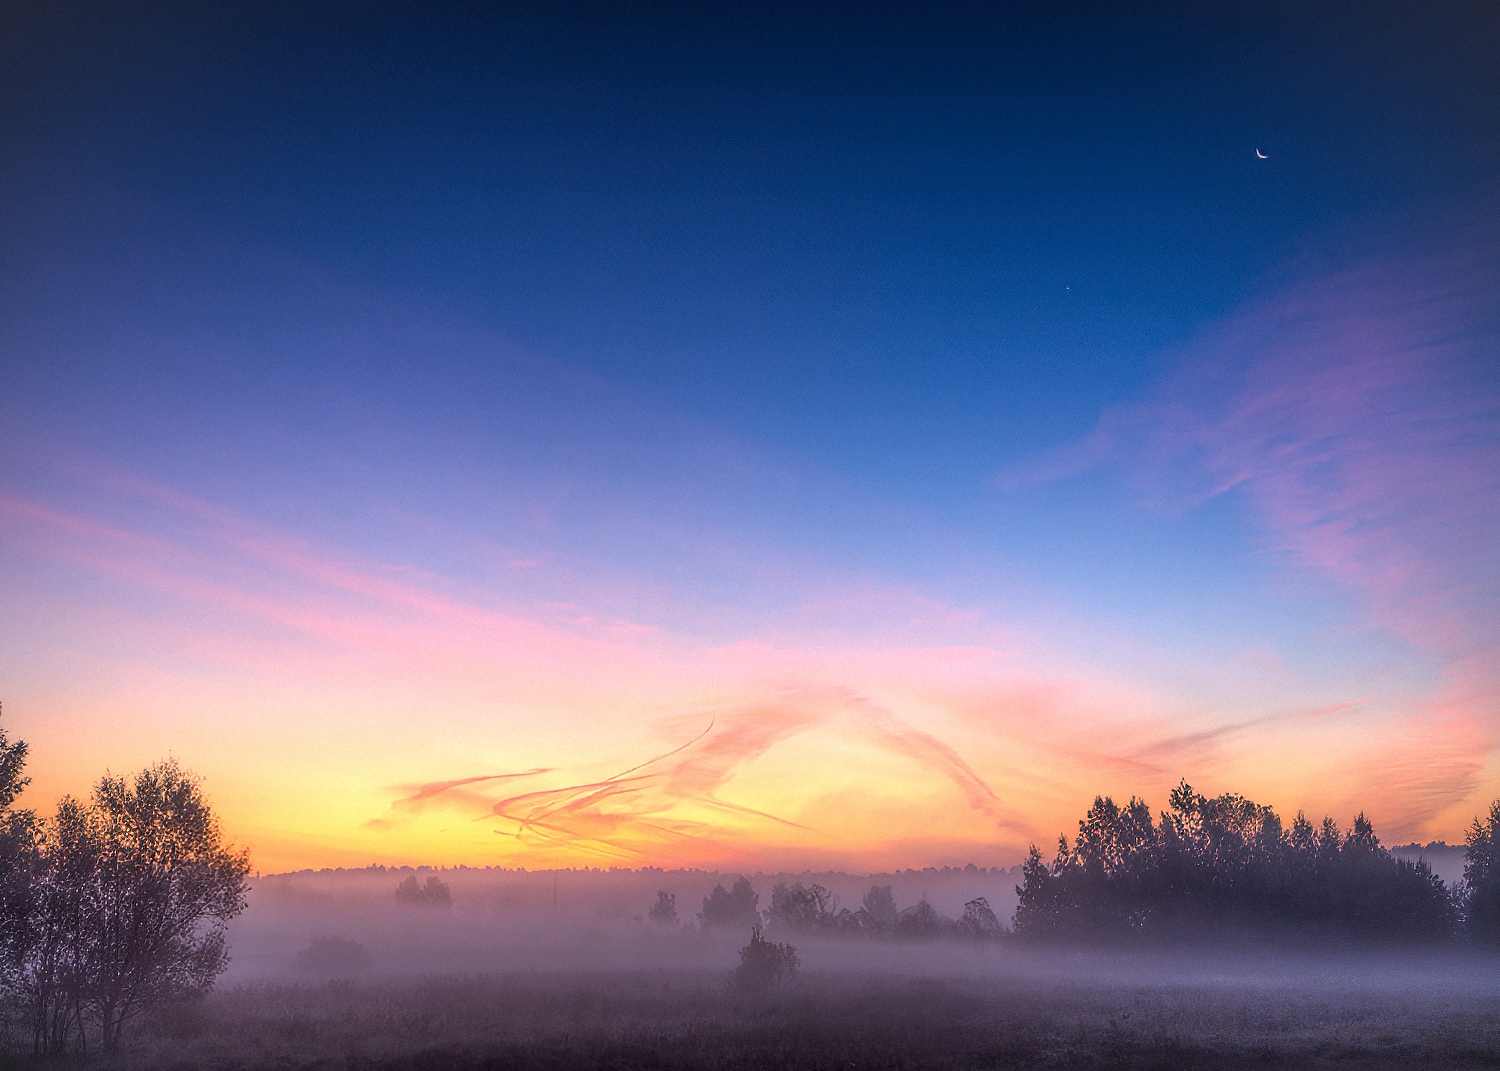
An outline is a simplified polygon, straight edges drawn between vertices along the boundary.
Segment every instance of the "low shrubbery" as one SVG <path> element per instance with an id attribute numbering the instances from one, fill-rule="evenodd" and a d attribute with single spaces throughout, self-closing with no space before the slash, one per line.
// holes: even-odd
<path id="1" fill-rule="evenodd" d="M 771 941 L 764 936 L 759 925 L 752 928 L 751 940 L 740 952 L 741 962 L 735 973 L 735 981 L 738 988 L 748 992 L 763 992 L 792 980 L 801 964 L 793 946 Z"/>

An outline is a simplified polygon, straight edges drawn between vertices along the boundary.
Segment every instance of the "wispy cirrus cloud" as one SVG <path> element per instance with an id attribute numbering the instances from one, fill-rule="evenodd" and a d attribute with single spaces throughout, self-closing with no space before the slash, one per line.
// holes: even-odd
<path id="1" fill-rule="evenodd" d="M 803 840 L 819 838 L 820 831 L 803 823 L 720 795 L 737 773 L 775 747 L 816 729 L 849 734 L 954 785 L 971 809 L 1012 833 L 1027 826 L 955 749 L 868 698 L 848 690 L 808 689 L 780 694 L 772 701 L 716 712 L 704 730 L 664 753 L 603 778 L 538 788 L 493 798 L 496 792 L 468 793 L 456 802 L 450 790 L 483 782 L 488 789 L 502 789 L 501 778 L 483 777 L 430 783 L 391 805 L 413 814 L 426 807 L 459 804 L 474 820 L 493 819 L 496 832 L 536 848 L 568 848 L 612 858 L 638 861 L 682 849 L 681 840 L 720 842 L 734 836 L 765 837 L 776 829 L 797 831 Z"/>
<path id="2" fill-rule="evenodd" d="M 1479 252 L 1368 266 L 1280 291 L 1217 325 L 1184 351 L 1180 371 L 1145 400 L 1111 408 L 1085 438 L 1000 472 L 993 481 L 1000 490 L 1032 486 L 1103 467 L 1131 483 L 1149 503 L 1182 510 L 1227 493 L 1237 494 L 1257 523 L 1271 560 L 1331 582 L 1357 598 L 1367 624 L 1401 638 L 1441 664 L 1446 684 L 1418 709 L 1386 726 L 1367 750 L 1365 783 L 1400 801 L 1402 825 L 1417 831 L 1478 798 L 1482 773 L 1500 738 L 1500 507 L 1500 275 L 1493 254 Z"/>

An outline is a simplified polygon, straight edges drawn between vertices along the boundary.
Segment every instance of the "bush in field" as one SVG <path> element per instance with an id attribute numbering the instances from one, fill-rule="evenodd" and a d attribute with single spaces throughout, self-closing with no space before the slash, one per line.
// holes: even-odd
<path id="1" fill-rule="evenodd" d="M 425 884 L 420 883 L 415 875 L 411 875 L 399 884 L 395 892 L 396 902 L 402 905 L 424 907 L 451 908 L 453 901 L 451 891 L 448 885 L 434 875 L 428 877 Z"/>
<path id="2" fill-rule="evenodd" d="M 656 904 L 649 910 L 648 915 L 651 921 L 656 924 L 666 926 L 675 925 L 678 920 L 675 904 L 675 895 L 666 891 L 658 891 Z"/>
<path id="3" fill-rule="evenodd" d="M 316 936 L 311 939 L 307 947 L 298 952 L 293 961 L 293 967 L 300 973 L 326 979 L 345 979 L 362 974 L 370 969 L 371 963 L 368 953 L 363 945 L 356 941 L 338 937 Z"/>
<path id="4" fill-rule="evenodd" d="M 763 992 L 792 980 L 801 965 L 793 946 L 768 940 L 764 937 L 760 925 L 752 927 L 750 943 L 740 950 L 741 963 L 734 973 L 737 988 L 747 992 Z"/>
<path id="5" fill-rule="evenodd" d="M 747 879 L 740 875 L 734 882 L 731 890 L 726 891 L 722 885 L 716 885 L 711 894 L 704 899 L 699 918 L 705 928 L 741 927 L 745 925 L 758 925 L 760 918 L 758 908 L 758 897 Z"/>
<path id="6" fill-rule="evenodd" d="M 1329 818 L 1316 827 L 1300 813 L 1289 830 L 1271 808 L 1229 793 L 1210 800 L 1182 783 L 1170 794 L 1170 807 L 1156 822 L 1145 802 L 1133 798 L 1122 808 L 1106 797 L 1097 798 L 1081 823 L 1073 846 L 1063 837 L 1049 866 L 1034 845 L 1024 867 L 1014 928 L 1022 935 L 1141 936 L 1183 937 L 1228 930 L 1339 932 L 1358 937 L 1441 937 L 1455 932 L 1459 916 L 1449 891 L 1424 861 L 1414 864 L 1391 857 L 1362 813 L 1346 833 Z"/>

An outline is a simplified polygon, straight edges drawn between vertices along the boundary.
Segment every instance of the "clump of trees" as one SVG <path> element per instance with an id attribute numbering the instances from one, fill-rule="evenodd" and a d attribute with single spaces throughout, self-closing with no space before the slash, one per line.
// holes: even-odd
<path id="1" fill-rule="evenodd" d="M 729 890 L 718 884 L 705 900 L 698 918 L 704 929 L 715 929 L 765 926 L 778 934 L 924 938 L 946 936 L 974 939 L 991 939 L 1007 932 L 983 896 L 967 903 L 962 918 L 956 920 L 942 916 L 925 898 L 903 910 L 897 908 L 890 885 L 872 885 L 858 909 L 841 908 L 834 893 L 819 884 L 777 882 L 773 888 L 768 908 L 759 910 L 759 898 L 746 878 L 738 876 Z M 676 923 L 675 895 L 663 890 L 647 915 L 655 923 Z"/>
<path id="2" fill-rule="evenodd" d="M 983 896 L 967 902 L 959 919 L 945 918 L 925 899 L 899 910 L 890 886 L 872 885 L 857 909 L 841 908 L 833 892 L 815 883 L 776 883 L 765 912 L 747 878 L 738 877 L 729 890 L 717 885 L 698 916 L 705 928 L 765 925 L 772 934 L 990 941 L 1003 938 L 1190 941 L 1216 936 L 1301 937 L 1311 934 L 1346 940 L 1431 940 L 1462 937 L 1500 945 L 1500 799 L 1468 830 L 1464 877 L 1449 888 L 1426 862 L 1398 858 L 1382 845 L 1370 821 L 1361 812 L 1345 830 L 1329 817 L 1315 824 L 1300 812 L 1288 826 L 1273 809 L 1231 792 L 1209 798 L 1182 781 L 1169 795 L 1168 809 L 1155 814 L 1145 802 L 1133 797 L 1123 807 L 1108 797 L 1096 797 L 1071 844 L 1064 835 L 1050 863 L 1034 844 L 1023 867 L 1016 911 L 1008 928 Z M 661 892 L 651 917 L 676 909 L 669 893 Z"/>
<path id="3" fill-rule="evenodd" d="M 23 741 L 9 742 L 0 729 L 0 981 L 9 1000 L 24 1015 L 37 1054 L 48 1055 L 95 1047 L 113 1053 L 131 1022 L 166 1001 L 205 992 L 227 965 L 224 928 L 244 908 L 249 857 L 226 844 L 197 779 L 171 759 L 128 777 L 103 777 L 86 801 L 65 796 L 49 821 L 13 804 L 30 780 L 22 776 L 28 749 Z"/>
<path id="4" fill-rule="evenodd" d="M 1384 848 L 1363 813 L 1344 831 L 1328 817 L 1316 826 L 1300 813 L 1288 828 L 1272 808 L 1231 793 L 1208 799 L 1183 782 L 1169 796 L 1169 809 L 1154 818 L 1147 804 L 1133 797 L 1123 808 L 1107 797 L 1095 798 L 1071 846 L 1063 836 L 1050 865 L 1034 845 L 1024 866 L 1014 923 L 1018 935 L 1147 936 L 1182 939 L 1229 931 L 1252 931 L 1270 934 L 1315 931 L 1361 937 L 1439 937 L 1455 933 L 1463 917 L 1463 904 L 1426 865 L 1395 858 Z"/>
<path id="5" fill-rule="evenodd" d="M 801 965 L 794 946 L 771 941 L 765 937 L 760 926 L 755 924 L 752 929 L 750 942 L 740 950 L 741 962 L 735 972 L 735 981 L 738 988 L 747 992 L 763 992 L 792 980 Z"/>
<path id="6" fill-rule="evenodd" d="M 451 888 L 435 875 L 430 875 L 424 884 L 419 882 L 415 875 L 410 875 L 399 884 L 394 895 L 397 903 L 404 906 L 443 908 L 451 908 L 453 903 Z"/>
<path id="7" fill-rule="evenodd" d="M 722 885 L 716 885 L 709 896 L 704 899 L 699 919 L 704 928 L 742 928 L 747 925 L 754 926 L 760 922 L 759 899 L 747 878 L 740 876 L 734 881 L 730 890 L 725 890 Z"/>
<path id="8" fill-rule="evenodd" d="M 662 890 L 657 893 L 657 901 L 648 912 L 648 916 L 652 922 L 662 926 L 675 926 L 678 920 L 675 901 L 675 894 Z"/>

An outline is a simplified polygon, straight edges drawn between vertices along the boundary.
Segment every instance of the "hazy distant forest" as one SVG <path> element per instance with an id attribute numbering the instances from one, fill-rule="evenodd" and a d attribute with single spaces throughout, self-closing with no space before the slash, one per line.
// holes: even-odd
<path id="1" fill-rule="evenodd" d="M 814 882 L 778 881 L 765 905 L 745 877 L 715 886 L 700 904 L 678 904 L 676 892 L 662 888 L 638 919 L 642 934 L 734 934 L 740 960 L 723 962 L 724 993 L 759 997 L 792 990 L 801 962 L 792 940 L 935 940 L 934 950 L 986 943 L 999 947 L 1131 946 L 1164 949 L 1228 940 L 1319 942 L 1329 947 L 1500 947 L 1500 800 L 1469 829 L 1463 879 L 1448 885 L 1424 862 L 1393 857 L 1361 814 L 1346 831 L 1330 819 L 1314 824 L 1300 814 L 1287 826 L 1272 809 L 1232 794 L 1207 798 L 1182 783 L 1159 815 L 1134 797 L 1124 807 L 1100 796 L 1049 862 L 1035 846 L 1021 871 L 1018 906 L 1007 924 L 982 896 L 970 899 L 957 918 L 944 916 L 925 899 L 900 907 L 890 885 L 873 884 L 857 907 L 842 906 L 830 890 Z M 47 820 L 14 805 L 25 786 L 26 745 L 0 734 L 0 933 L 4 956 L 5 1023 L 13 1049 L 38 1055 L 119 1053 L 137 1024 L 177 1020 L 208 992 L 228 964 L 227 926 L 247 905 L 249 858 L 226 843 L 197 780 L 174 763 L 162 763 L 129 777 L 104 777 L 87 800 L 64 798 Z M 454 893 L 438 875 L 390 883 L 389 903 L 413 909 L 452 909 Z M 317 937 L 300 956 L 308 964 L 358 974 L 363 953 L 356 942 Z"/>

